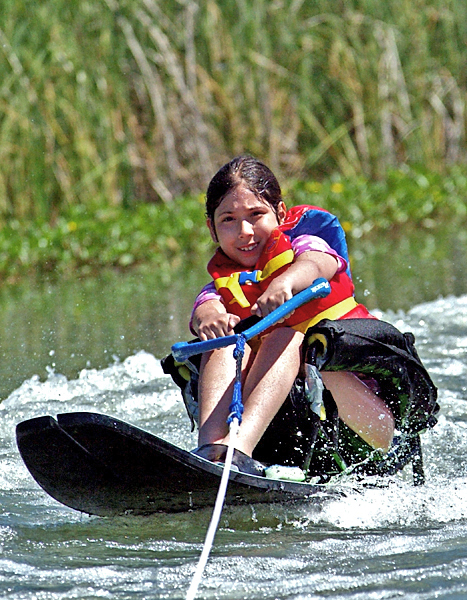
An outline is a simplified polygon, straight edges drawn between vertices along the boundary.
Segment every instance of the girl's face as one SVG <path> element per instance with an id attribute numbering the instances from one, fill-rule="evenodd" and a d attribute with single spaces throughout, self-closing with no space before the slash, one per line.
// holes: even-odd
<path id="1" fill-rule="evenodd" d="M 271 206 L 257 197 L 253 192 L 240 185 L 227 194 L 215 211 L 213 221 L 208 218 L 207 223 L 214 241 L 218 243 L 227 256 L 244 267 L 253 268 L 256 264 L 272 232 L 285 218 L 286 210 L 284 203 L 280 202 L 277 214 Z"/>

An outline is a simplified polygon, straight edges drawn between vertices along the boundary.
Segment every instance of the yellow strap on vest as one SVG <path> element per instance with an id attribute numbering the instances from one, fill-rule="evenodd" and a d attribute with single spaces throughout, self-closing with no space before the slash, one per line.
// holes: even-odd
<path id="1" fill-rule="evenodd" d="M 242 308 L 246 308 L 250 306 L 250 304 L 247 299 L 239 283 L 240 272 L 235 272 L 228 276 L 224 277 L 220 277 L 214 280 L 216 290 L 219 290 L 219 288 L 227 288 L 233 294 L 233 299 L 229 302 L 232 303 L 237 302 Z"/>
<path id="2" fill-rule="evenodd" d="M 293 327 L 296 330 L 305 333 L 309 327 L 313 326 L 323 319 L 337 320 L 338 319 L 358 306 L 358 303 L 356 302 L 354 297 L 349 297 L 321 312 L 309 320 L 303 322 Z"/>
<path id="3" fill-rule="evenodd" d="M 236 302 L 243 308 L 249 307 L 250 305 L 239 283 L 239 278 L 242 272 L 233 272 L 230 276 L 220 277 L 214 280 L 216 291 L 220 288 L 227 288 L 232 294 L 234 298 L 230 301 L 230 305 Z M 272 275 L 276 271 L 284 266 L 293 262 L 294 258 L 294 254 L 293 250 L 289 249 L 274 257 L 266 264 L 263 270 L 257 272 L 257 282 L 263 281 Z"/>
<path id="4" fill-rule="evenodd" d="M 259 276 L 259 280 L 262 281 L 270 276 L 270 275 L 284 266 L 293 262 L 294 258 L 294 253 L 292 249 L 289 249 L 274 257 L 269 261 L 267 263 Z"/>

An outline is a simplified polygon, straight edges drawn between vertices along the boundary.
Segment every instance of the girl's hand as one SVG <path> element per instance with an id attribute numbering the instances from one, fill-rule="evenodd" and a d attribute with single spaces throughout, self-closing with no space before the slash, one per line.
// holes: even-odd
<path id="1" fill-rule="evenodd" d="M 233 334 L 233 328 L 241 321 L 240 317 L 226 312 L 224 305 L 220 302 L 216 300 L 210 300 L 200 305 L 195 311 L 193 318 L 193 327 L 201 341 L 222 337 Z"/>
<path id="2" fill-rule="evenodd" d="M 251 309 L 251 313 L 260 317 L 264 317 L 272 312 L 288 300 L 292 298 L 293 294 L 292 287 L 278 278 L 273 280 L 266 290 L 258 299 Z"/>
<path id="3" fill-rule="evenodd" d="M 233 330 L 240 320 L 239 316 L 227 313 L 225 314 L 218 314 L 216 318 L 210 321 L 201 323 L 198 329 L 198 337 L 203 341 L 209 339 L 231 335 L 233 334 Z"/>

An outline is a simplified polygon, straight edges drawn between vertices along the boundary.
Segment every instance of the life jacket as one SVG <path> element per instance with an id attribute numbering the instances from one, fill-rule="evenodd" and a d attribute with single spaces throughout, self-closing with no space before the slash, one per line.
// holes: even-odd
<path id="1" fill-rule="evenodd" d="M 230 259 L 222 250 L 218 249 L 208 264 L 207 270 L 213 278 L 216 288 L 229 312 L 233 313 L 243 319 L 251 316 L 251 307 L 267 288 L 273 279 L 285 271 L 295 259 L 291 242 L 297 237 L 304 234 L 318 236 L 329 244 L 349 264 L 349 260 L 345 234 L 337 218 L 329 212 L 314 206 L 303 205 L 295 207 L 288 211 L 284 223 L 274 229 L 253 271 L 239 271 L 238 263 Z M 360 317 L 372 318 L 363 305 L 357 304 L 354 297 L 354 289 L 349 265 L 346 271 L 335 275 L 330 281 L 331 293 L 325 298 L 313 300 L 296 310 L 281 326 L 287 325 L 303 332 L 323 318 L 336 319 Z"/>

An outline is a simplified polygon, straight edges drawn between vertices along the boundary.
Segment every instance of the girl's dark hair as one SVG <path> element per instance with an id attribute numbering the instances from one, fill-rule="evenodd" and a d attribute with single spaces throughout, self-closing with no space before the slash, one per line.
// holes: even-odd
<path id="1" fill-rule="evenodd" d="M 260 161 L 250 156 L 244 155 L 236 157 L 219 169 L 210 182 L 207 190 L 206 199 L 206 214 L 209 219 L 214 220 L 214 212 L 227 194 L 238 186 L 242 185 L 262 200 L 268 203 L 277 214 L 279 204 L 282 200 L 281 188 L 276 178 L 270 169 Z"/>

